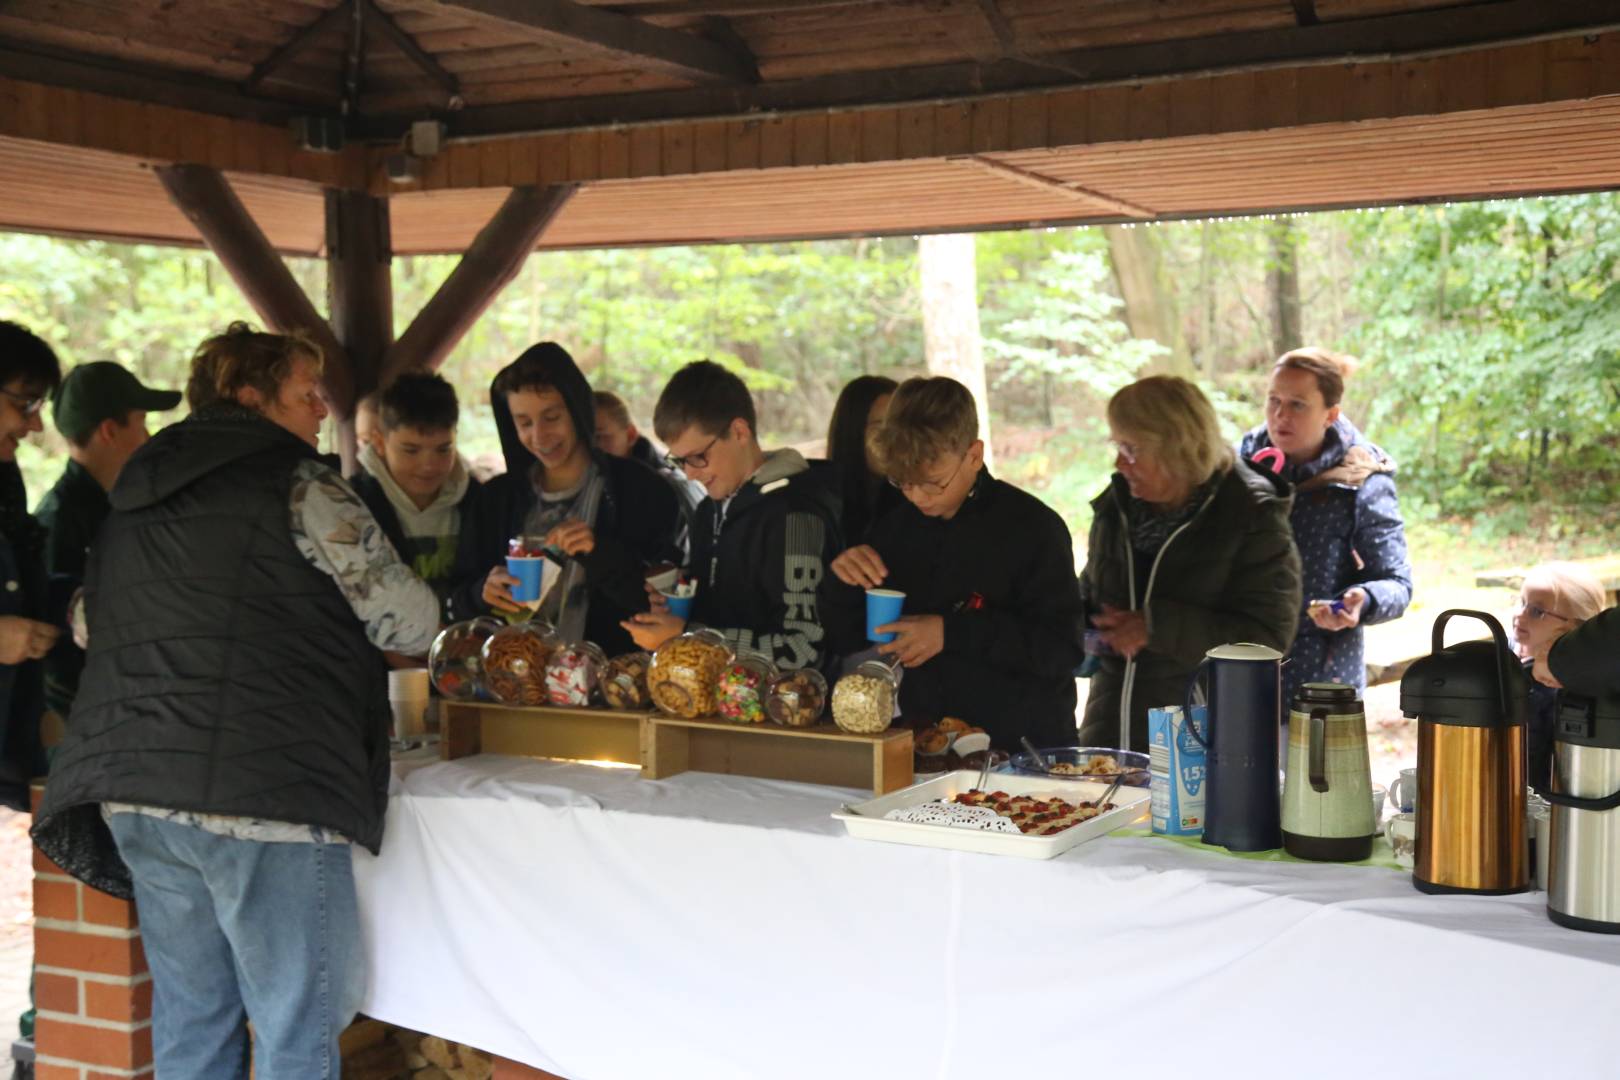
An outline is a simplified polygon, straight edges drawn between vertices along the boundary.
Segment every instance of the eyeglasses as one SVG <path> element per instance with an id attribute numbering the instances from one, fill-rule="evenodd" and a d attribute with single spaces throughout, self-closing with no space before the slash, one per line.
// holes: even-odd
<path id="1" fill-rule="evenodd" d="M 968 455 L 965 453 L 949 477 L 942 481 L 930 481 L 902 482 L 888 477 L 888 484 L 904 492 L 914 489 L 935 495 L 939 495 L 946 491 L 962 469 Z"/>
<path id="2" fill-rule="evenodd" d="M 1140 452 L 1138 447 L 1132 443 L 1111 439 L 1107 441 L 1116 456 L 1123 459 L 1127 464 L 1135 466 Z"/>
<path id="3" fill-rule="evenodd" d="M 15 402 L 23 413 L 30 417 L 37 416 L 40 412 L 48 399 L 48 395 L 25 396 L 0 387 L 0 393 Z"/>
<path id="4" fill-rule="evenodd" d="M 702 450 L 688 455 L 680 456 L 670 453 L 666 453 L 665 460 L 672 469 L 682 469 L 689 467 L 701 469 L 707 467 L 709 451 L 724 437 L 716 435 Z"/>
<path id="5" fill-rule="evenodd" d="M 1576 621 L 1574 619 L 1549 610 L 1535 604 L 1526 604 L 1521 601 L 1515 607 L 1515 614 L 1523 612 L 1533 621 L 1540 621 L 1547 618 L 1552 618 L 1568 622 Z"/>

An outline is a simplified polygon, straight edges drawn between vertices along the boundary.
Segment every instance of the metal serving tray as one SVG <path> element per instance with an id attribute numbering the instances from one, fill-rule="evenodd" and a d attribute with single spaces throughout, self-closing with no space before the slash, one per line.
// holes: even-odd
<path id="1" fill-rule="evenodd" d="M 851 805 L 847 803 L 831 816 L 843 822 L 850 836 L 879 841 L 1037 859 L 1049 859 L 1085 842 L 1142 819 L 1149 813 L 1149 789 L 1121 786 L 1111 800 L 1116 808 L 1054 835 L 1044 836 L 1003 833 L 884 819 L 891 810 L 951 798 L 974 787 L 978 779 L 978 770 L 957 770 L 884 796 Z M 1108 784 L 1085 780 L 1069 780 L 995 772 L 987 783 L 990 790 L 1016 795 L 1055 795 L 1071 802 L 1095 800 L 1105 792 Z"/>

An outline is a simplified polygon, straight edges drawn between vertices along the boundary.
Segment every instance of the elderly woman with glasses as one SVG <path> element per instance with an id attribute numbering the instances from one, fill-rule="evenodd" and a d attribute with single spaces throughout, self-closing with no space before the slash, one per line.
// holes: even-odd
<path id="1" fill-rule="evenodd" d="M 1087 651 L 1098 658 L 1080 732 L 1081 743 L 1146 750 L 1148 709 L 1183 702 L 1189 676 L 1209 648 L 1229 642 L 1257 643 L 1286 651 L 1293 640 L 1301 598 L 1300 563 L 1288 517 L 1293 498 L 1288 485 L 1271 474 L 1235 457 L 1221 436 L 1212 405 L 1192 382 L 1174 376 L 1151 376 L 1120 390 L 1106 408 L 1116 470 L 1107 488 L 1094 500 L 1087 562 L 1080 576 L 1081 595 L 1094 633 L 1087 634 Z"/>
<path id="2" fill-rule="evenodd" d="M 1537 656 L 1545 657 L 1554 642 L 1599 614 L 1605 603 L 1603 584 L 1587 570 L 1575 564 L 1552 562 L 1536 566 L 1525 576 L 1512 619 L 1512 631 L 1516 648 L 1528 669 L 1533 669 Z M 1532 685 L 1528 748 L 1529 783 L 1539 792 L 1545 793 L 1549 783 L 1557 692 L 1553 687 L 1539 683 Z"/>

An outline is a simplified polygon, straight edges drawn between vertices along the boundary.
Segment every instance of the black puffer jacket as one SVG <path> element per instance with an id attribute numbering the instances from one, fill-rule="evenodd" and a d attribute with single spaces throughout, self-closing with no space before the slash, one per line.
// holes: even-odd
<path id="1" fill-rule="evenodd" d="M 201 411 L 157 434 L 125 467 L 111 495 L 113 509 L 92 550 L 85 584 L 90 640 L 83 680 L 33 834 L 38 845 L 64 868 L 113 895 L 130 895 L 129 877 L 102 822 L 98 803 L 115 802 L 323 826 L 377 851 L 380 846 L 387 789 L 389 712 L 383 668 L 363 626 L 335 582 L 298 551 L 288 523 L 293 470 L 316 451 L 280 427 L 242 409 Z"/>
<path id="2" fill-rule="evenodd" d="M 1123 746 L 1143 752 L 1147 747 L 1147 714 L 1150 708 L 1183 703 L 1188 678 L 1208 649 L 1224 643 L 1249 642 L 1287 651 L 1294 637 L 1302 594 L 1300 563 L 1289 518 L 1292 498 L 1288 484 L 1240 460 L 1228 470 L 1196 514 L 1145 564 L 1133 550 L 1124 514 L 1129 489 L 1120 475 L 1094 501 L 1087 563 L 1081 575 L 1081 593 L 1088 617 L 1102 612 L 1104 603 L 1125 610 L 1146 610 L 1149 633 L 1148 647 L 1130 663 L 1119 657 L 1105 658 L 1092 680 L 1080 736 L 1083 745 Z M 1129 735 L 1122 730 L 1122 706 L 1128 707 Z"/>
<path id="3" fill-rule="evenodd" d="M 676 542 L 684 519 L 678 496 L 664 479 L 637 460 L 612 457 L 592 448 L 591 454 L 605 481 L 597 511 L 594 551 L 581 557 L 590 591 L 585 636 L 613 656 L 636 648 L 619 623 L 634 613 L 649 610 L 644 583 L 646 566 L 656 563 L 679 564 L 682 554 Z M 538 460 L 521 444 L 504 394 L 498 393 L 492 380 L 491 403 L 508 471 L 486 482 L 465 508 L 448 606 L 451 617 L 460 621 L 490 611 L 481 596 L 484 579 L 493 567 L 504 564 L 509 539 L 520 534 L 538 498 L 532 475 Z M 563 348 L 549 341 L 532 347 L 523 355 L 537 354 L 544 360 L 548 383 L 564 398 L 577 435 L 591 446 L 595 425 L 591 386 Z"/>

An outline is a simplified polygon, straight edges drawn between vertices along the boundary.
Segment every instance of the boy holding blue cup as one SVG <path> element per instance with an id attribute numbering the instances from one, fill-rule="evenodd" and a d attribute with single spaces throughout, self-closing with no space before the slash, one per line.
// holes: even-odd
<path id="1" fill-rule="evenodd" d="M 933 722 L 952 715 L 989 732 L 996 747 L 1014 747 L 1025 735 L 1045 746 L 1073 744 L 1076 734 L 1074 669 L 1081 660 L 1082 610 L 1075 577 L 1071 535 L 1060 517 L 1033 496 L 989 475 L 972 393 L 953 379 L 910 378 L 894 393 L 885 422 L 870 438 L 875 460 L 906 499 L 872 525 L 868 543 L 849 548 L 832 561 L 823 596 L 839 649 L 851 653 L 874 641 L 880 652 L 910 668 L 900 689 L 903 714 Z"/>

